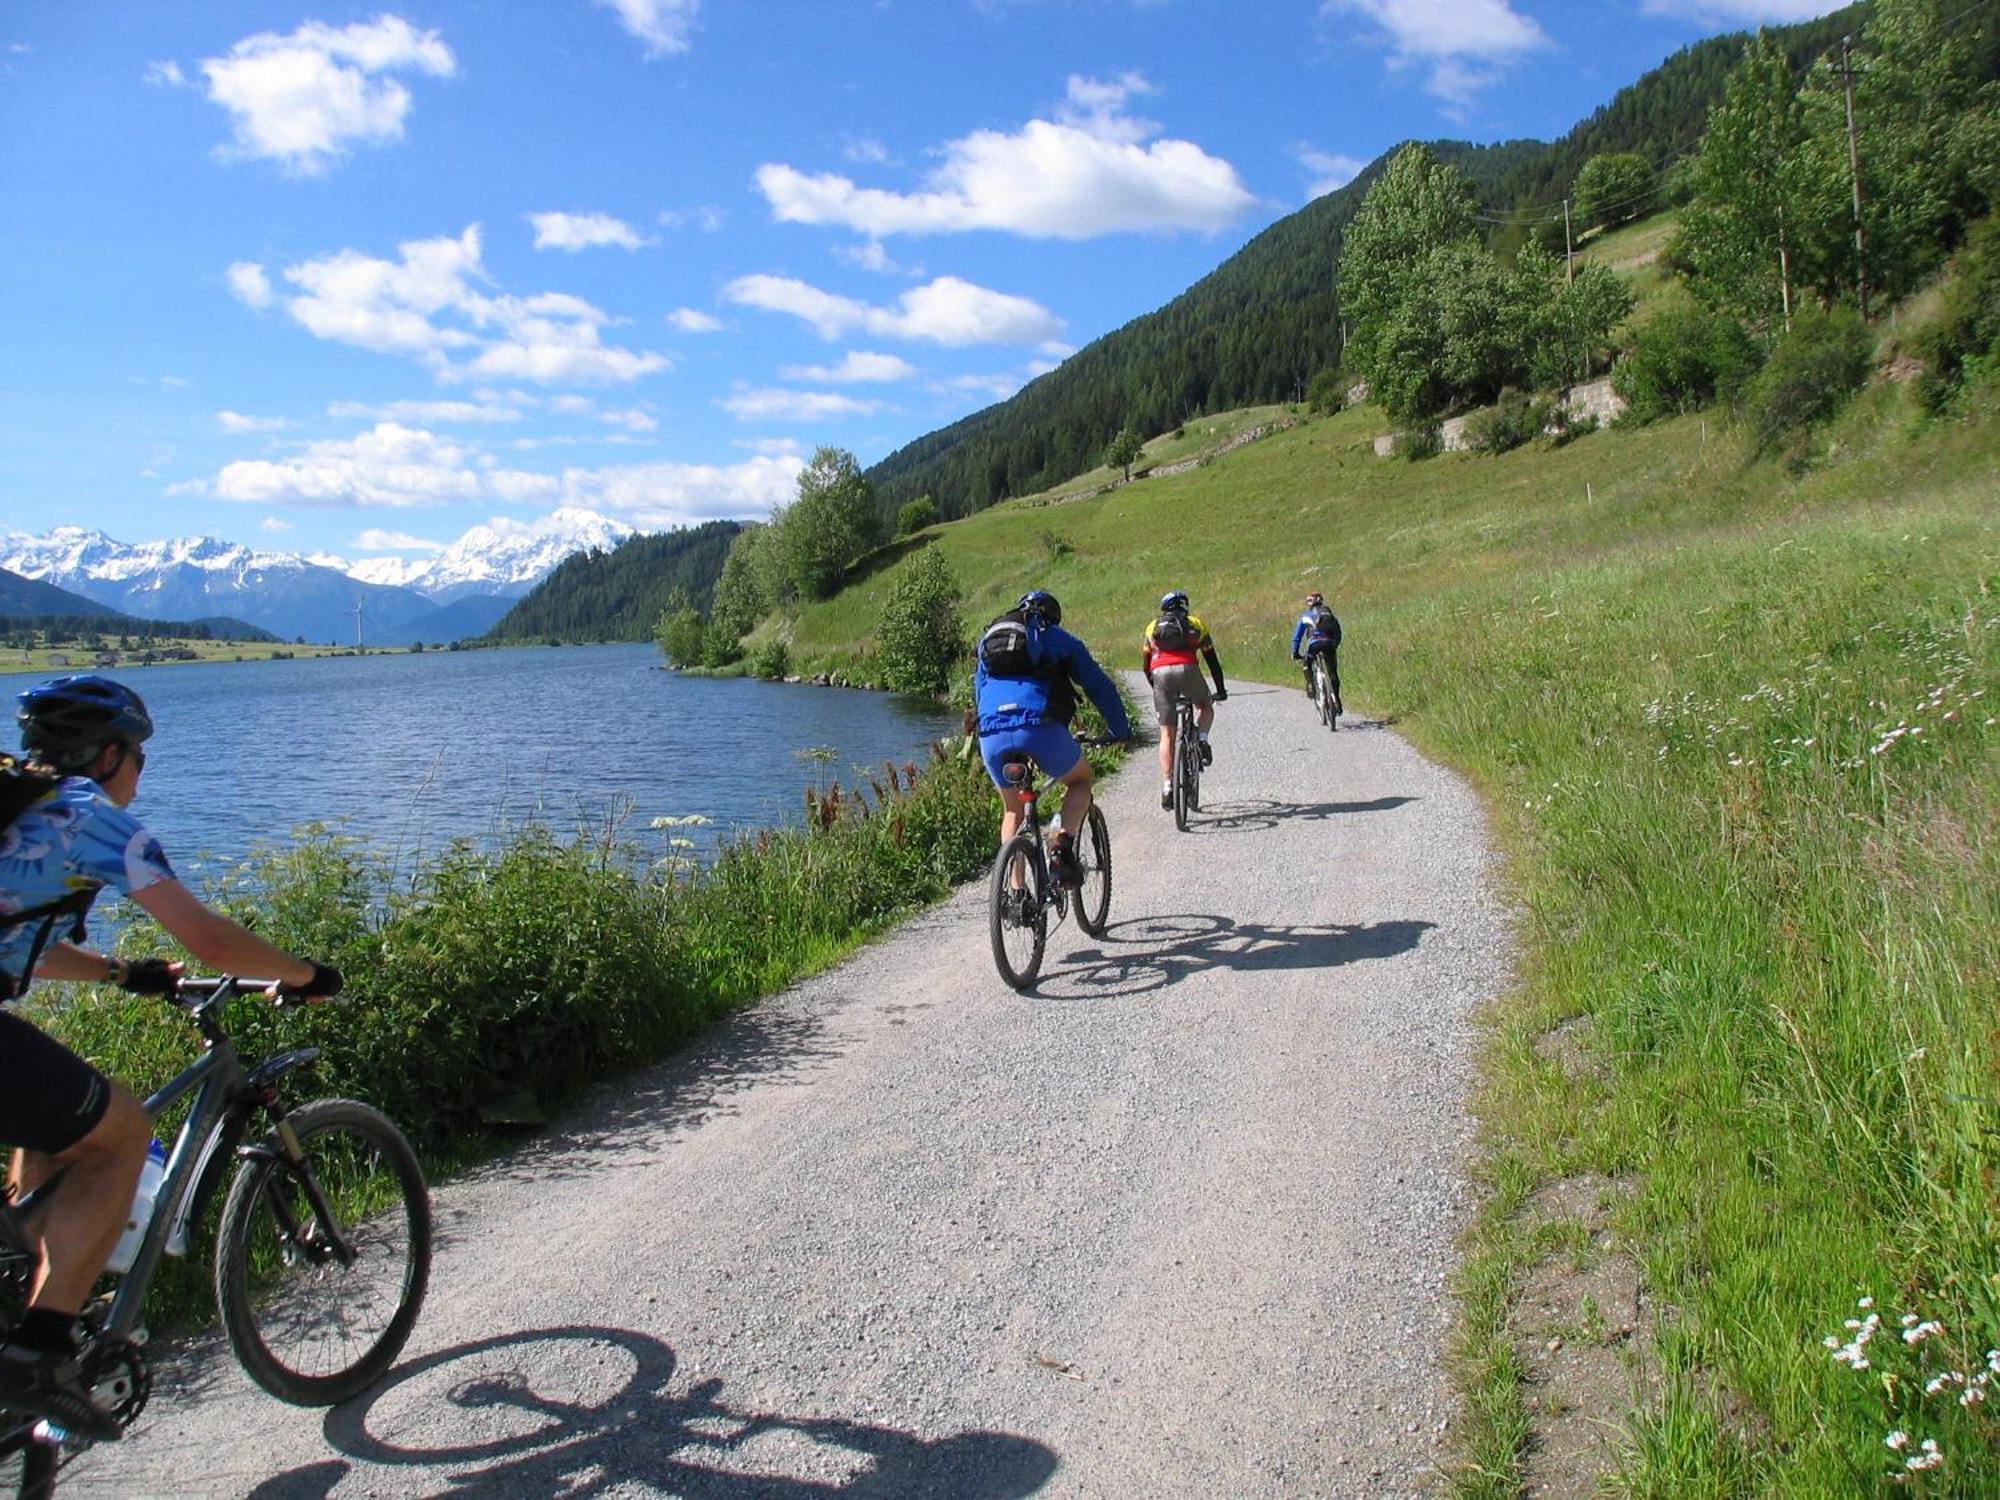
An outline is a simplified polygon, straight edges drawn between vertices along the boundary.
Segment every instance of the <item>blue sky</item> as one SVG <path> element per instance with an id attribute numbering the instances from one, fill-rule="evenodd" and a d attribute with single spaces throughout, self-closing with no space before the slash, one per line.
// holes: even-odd
<path id="1" fill-rule="evenodd" d="M 1685 43 L 1716 32 L 1834 10 L 1818 0 L 444 0 L 363 5 L 0 0 L 0 532 L 83 523 L 130 543 L 198 532 L 293 552 L 423 557 L 479 522 L 526 525 L 569 503 L 647 528 L 769 511 L 817 444 L 850 448 L 865 463 L 1007 394 L 1072 351 L 1169 300 L 1263 229 L 1404 138 L 1552 139 Z"/>

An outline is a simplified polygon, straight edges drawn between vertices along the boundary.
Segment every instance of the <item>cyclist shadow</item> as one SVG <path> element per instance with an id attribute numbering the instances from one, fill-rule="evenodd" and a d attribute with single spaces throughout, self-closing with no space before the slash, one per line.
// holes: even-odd
<path id="1" fill-rule="evenodd" d="M 1435 922 L 1400 918 L 1376 923 L 1283 926 L 1237 921 L 1214 914 L 1182 914 L 1132 919 L 1108 925 L 1103 942 L 1133 951 L 1121 953 L 1092 948 L 1074 951 L 1065 965 L 1045 971 L 1036 993 L 1047 998 L 1085 1000 L 1142 994 L 1167 988 L 1199 972 L 1217 968 L 1240 972 L 1329 968 L 1389 957 L 1414 949 Z"/>
<path id="2" fill-rule="evenodd" d="M 425 1494 L 494 1497 L 538 1495 L 588 1496 L 637 1486 L 698 1500 L 805 1500 L 811 1497 L 882 1500 L 905 1495 L 1005 1500 L 1032 1495 L 1055 1473 L 1059 1460 L 1047 1446 L 1018 1435 L 973 1430 L 938 1439 L 840 1418 L 782 1416 L 735 1409 L 719 1399 L 724 1381 L 713 1377 L 669 1395 L 677 1361 L 671 1346 L 649 1335 L 613 1327 L 573 1326 L 501 1335 L 449 1348 L 400 1368 L 367 1399 L 330 1410 L 323 1424 L 326 1439 L 345 1458 L 313 1462 L 274 1476 L 249 1492 L 248 1500 L 328 1500 L 346 1476 L 361 1468 L 361 1491 L 374 1494 L 395 1468 L 431 1471 L 407 1477 Z"/>
<path id="3" fill-rule="evenodd" d="M 1259 830 L 1274 828 L 1284 821 L 1324 821 L 1351 815 L 1389 811 L 1421 799 L 1403 795 L 1389 795 L 1366 800 L 1313 803 L 1289 803 L 1266 799 L 1253 799 L 1204 805 L 1191 819 L 1189 832 Z"/>

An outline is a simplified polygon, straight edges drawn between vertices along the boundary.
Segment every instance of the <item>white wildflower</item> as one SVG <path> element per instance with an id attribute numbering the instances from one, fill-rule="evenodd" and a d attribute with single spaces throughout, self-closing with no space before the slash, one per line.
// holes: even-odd
<path id="1" fill-rule="evenodd" d="M 1909 1457 L 1905 1462 L 1906 1469 L 1913 1471 L 1923 1471 L 1938 1468 L 1944 1461 L 1944 1457 L 1935 1440 L 1927 1438 L 1922 1443 L 1920 1452 Z"/>
<path id="2" fill-rule="evenodd" d="M 1907 1448 L 1910 1440 L 1907 1432 L 1899 1429 L 1891 1432 L 1884 1439 L 1885 1445 L 1892 1450 L 1899 1452 Z"/>

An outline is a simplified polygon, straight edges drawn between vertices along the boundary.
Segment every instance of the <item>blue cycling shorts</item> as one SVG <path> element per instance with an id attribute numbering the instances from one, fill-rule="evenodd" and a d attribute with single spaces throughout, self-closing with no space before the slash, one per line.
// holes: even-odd
<path id="1" fill-rule="evenodd" d="M 1045 776 L 1054 779 L 1067 774 L 1079 761 L 1082 751 L 1067 725 L 1057 722 L 1045 722 L 1038 725 L 993 733 L 982 737 L 980 744 L 983 761 L 994 784 L 1004 790 L 1008 787 L 1000 766 L 1000 756 L 1010 752 L 1025 751 L 1031 755 Z"/>

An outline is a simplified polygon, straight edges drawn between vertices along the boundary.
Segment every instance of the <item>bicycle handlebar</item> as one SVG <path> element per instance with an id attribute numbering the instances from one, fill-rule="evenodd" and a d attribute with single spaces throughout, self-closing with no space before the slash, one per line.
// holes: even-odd
<path id="1" fill-rule="evenodd" d="M 227 975 L 181 978 L 169 1003 L 192 1012 L 206 1011 L 240 994 L 274 991 L 273 1004 L 281 1009 L 309 1002 L 299 989 L 278 980 Z M 341 997 L 323 997 L 321 1003 L 339 1003 Z"/>

